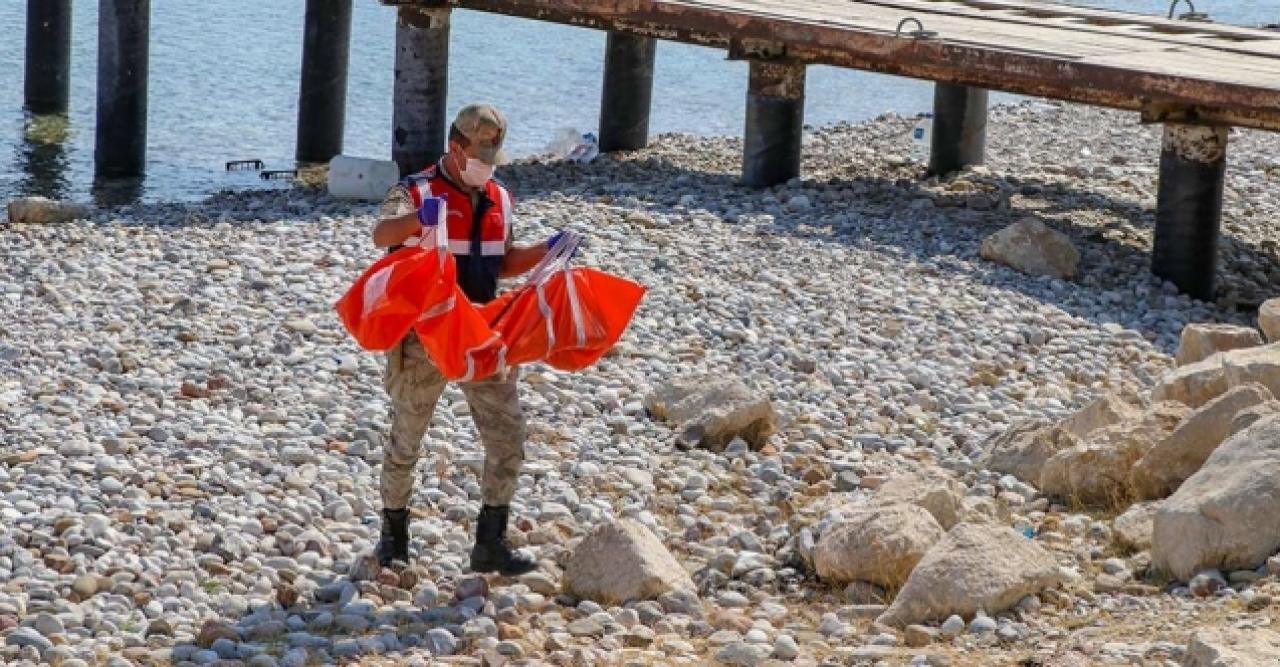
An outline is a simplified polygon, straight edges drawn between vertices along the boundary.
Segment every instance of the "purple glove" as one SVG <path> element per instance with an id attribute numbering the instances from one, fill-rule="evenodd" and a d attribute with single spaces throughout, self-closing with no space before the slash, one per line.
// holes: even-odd
<path id="1" fill-rule="evenodd" d="M 424 198 L 422 206 L 417 211 L 418 219 L 421 225 L 425 228 L 432 228 L 438 226 L 439 222 L 447 215 L 446 196 L 442 195 L 438 197 L 430 197 Z"/>
<path id="2" fill-rule="evenodd" d="M 551 236 L 546 242 L 546 246 L 549 252 L 559 243 L 566 233 L 565 231 L 560 231 Z M 576 246 L 568 257 L 572 258 L 576 256 L 578 248 Z"/>

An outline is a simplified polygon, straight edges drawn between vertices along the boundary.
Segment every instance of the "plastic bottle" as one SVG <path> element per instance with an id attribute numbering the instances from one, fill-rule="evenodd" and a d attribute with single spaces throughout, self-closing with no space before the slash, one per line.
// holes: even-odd
<path id="1" fill-rule="evenodd" d="M 911 159 L 918 162 L 928 161 L 931 150 L 933 123 L 933 113 L 926 113 L 912 129 L 910 137 L 911 144 L 910 155 Z"/>
<path id="2" fill-rule="evenodd" d="M 562 128 L 557 131 L 552 141 L 547 145 L 545 152 L 558 159 L 573 162 L 588 163 L 594 160 L 599 154 L 598 139 L 594 133 L 579 134 L 577 130 L 570 128 Z"/>
<path id="3" fill-rule="evenodd" d="M 566 159 L 572 161 L 582 163 L 588 163 L 594 160 L 599 154 L 599 143 L 595 133 L 586 133 L 581 136 L 580 142 L 569 154 Z"/>
<path id="4" fill-rule="evenodd" d="M 546 153 L 558 159 L 564 159 L 571 153 L 581 140 L 581 136 L 575 128 L 561 128 L 556 130 L 552 140 L 544 149 Z"/>
<path id="5" fill-rule="evenodd" d="M 378 160 L 348 156 L 336 156 L 330 161 L 327 184 L 330 195 L 336 198 L 348 199 L 381 200 L 386 194 L 389 188 L 399 181 L 399 169 L 395 162 L 387 160 Z"/>

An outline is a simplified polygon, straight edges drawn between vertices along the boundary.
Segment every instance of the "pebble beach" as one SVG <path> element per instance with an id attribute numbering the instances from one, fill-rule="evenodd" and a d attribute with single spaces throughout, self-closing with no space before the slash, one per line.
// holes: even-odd
<path id="1" fill-rule="evenodd" d="M 520 391 L 531 429 L 510 538 L 541 559 L 541 571 L 515 580 L 467 572 L 483 457 L 462 393 L 451 386 L 436 409 L 412 507 L 412 568 L 398 573 L 362 571 L 379 531 L 378 473 L 389 422 L 380 356 L 358 349 L 331 306 L 378 253 L 369 239 L 378 203 L 333 200 L 320 188 L 221 193 L 200 202 L 144 204 L 94 211 L 89 219 L 54 225 L 0 224 L 0 290 L 7 312 L 0 329 L 0 664 L 109 665 L 511 664 L 594 665 L 1181 665 L 1195 630 L 1274 628 L 1280 584 L 1273 572 L 1223 573 L 1225 593 L 1198 597 L 1191 586 L 1143 578 L 1151 556 L 1115 547 L 1115 514 L 1082 510 L 980 463 L 992 440 L 1025 420 L 1063 420 L 1106 394 L 1147 394 L 1174 366 L 1181 333 L 1192 322 L 1250 326 L 1280 280 L 1280 135 L 1232 130 L 1216 300 L 1191 300 L 1149 273 L 1160 134 L 1130 114 L 1053 103 L 1027 102 L 991 110 L 986 165 L 939 180 L 908 159 L 906 136 L 917 119 L 888 115 L 867 122 L 805 129 L 803 178 L 763 191 L 738 185 L 742 140 L 663 134 L 648 149 L 576 165 L 531 158 L 498 170 L 516 196 L 517 243 L 534 243 L 568 227 L 586 237 L 578 262 L 637 280 L 650 289 L 622 343 L 591 370 L 570 374 L 535 365 L 524 369 Z M 877 622 L 894 591 L 832 582 L 814 572 L 814 542 L 838 519 L 899 476 L 942 475 L 956 484 L 965 508 L 1030 537 L 1061 569 L 1058 585 L 996 612 L 893 629 Z M 598 524 L 633 519 L 657 537 L 695 584 L 695 592 L 611 606 L 567 595 L 560 582 L 576 547 Z M 699 376 L 740 381 L 776 412 L 776 430 L 761 447 L 736 439 L 720 452 L 689 445 L 679 427 L 652 415 L 646 399 L 671 381 Z M 1028 218 L 1066 235 L 1080 252 L 1075 279 L 1030 276 L 979 256 L 984 238 Z"/>

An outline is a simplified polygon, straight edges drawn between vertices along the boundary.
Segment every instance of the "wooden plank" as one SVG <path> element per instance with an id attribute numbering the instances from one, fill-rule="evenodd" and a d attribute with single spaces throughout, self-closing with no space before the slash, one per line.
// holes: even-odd
<path id="1" fill-rule="evenodd" d="M 800 14 L 794 4 L 763 0 L 758 2 L 726 0 L 715 4 L 731 8 L 751 7 L 769 11 L 775 15 L 818 19 L 856 26 L 855 17 L 895 24 L 904 17 L 911 16 L 921 19 L 929 30 L 937 30 L 940 39 L 957 38 L 966 41 L 982 40 L 996 47 L 1007 45 L 1006 39 L 1029 39 L 1041 44 L 1054 42 L 1061 46 L 1063 55 L 1081 55 L 1070 50 L 1096 44 L 1099 48 L 1147 48 L 1151 44 L 1214 46 L 1219 44 L 1206 42 L 1205 37 L 1217 38 L 1209 33 L 1180 34 L 1149 32 L 1150 26 L 1138 22 L 1111 27 L 1065 22 L 1085 21 L 1078 17 L 1036 20 L 1005 11 L 977 10 L 950 2 L 934 2 L 930 0 L 863 0 L 855 3 L 844 0 L 807 0 Z M 1280 35 L 1263 41 L 1241 42 L 1222 41 L 1221 50 L 1238 54 L 1280 58 Z M 1142 39 L 1144 44 L 1136 44 L 1132 39 Z"/>
<path id="2" fill-rule="evenodd" d="M 939 31 L 938 40 L 984 46 L 996 49 L 1015 49 L 1021 52 L 1033 52 L 1073 59 L 1110 53 L 1148 52 L 1163 44 L 1171 46 L 1188 46 L 1219 51 L 1215 45 L 1189 39 L 1175 40 L 1145 39 L 1142 35 L 1098 32 L 1077 33 L 1064 26 L 1053 26 L 1057 34 L 1049 35 L 1046 31 L 1025 23 L 1007 24 L 996 22 L 977 22 L 949 16 L 929 17 L 925 24 L 927 29 Z M 861 12 L 856 15 L 842 11 L 850 3 L 838 3 L 831 0 L 810 0 L 806 5 L 805 17 L 828 24 L 869 31 L 884 31 L 883 26 L 893 22 L 898 16 L 885 10 L 881 2 L 859 2 L 853 11 Z M 775 0 L 717 0 L 715 4 L 738 11 L 781 19 L 790 17 L 783 4 Z M 1203 52 L 1190 53 L 1172 50 L 1173 58 L 1184 58 L 1189 66 L 1193 65 Z M 1280 51 L 1276 56 L 1262 55 L 1280 72 Z M 1251 62 L 1242 58 L 1239 62 Z"/>
<path id="3" fill-rule="evenodd" d="M 1122 20 L 1127 23 L 1164 27 L 1248 38 L 1277 39 L 1276 33 L 1261 29 L 1218 23 L 1196 23 L 1120 10 L 1102 9 L 1056 2 L 1030 2 L 1026 0 L 955 0 L 966 5 L 982 9 L 994 9 L 1022 11 L 1030 15 L 1045 17 L 1073 17 L 1103 21 Z"/>
<path id="4" fill-rule="evenodd" d="M 733 43 L 786 45 L 786 56 L 798 62 L 819 63 L 1132 110 L 1142 110 L 1153 118 L 1189 112 L 1201 120 L 1280 130 L 1280 89 L 1269 74 L 1280 69 L 1275 56 L 1228 54 L 1216 46 L 1159 47 L 1168 45 L 1129 31 L 1075 33 L 1070 26 L 1046 20 L 1044 27 L 961 16 L 931 18 L 957 37 L 917 40 L 892 35 L 898 13 L 880 4 L 850 1 L 844 9 L 823 0 L 383 0 L 397 4 L 440 4 L 720 47 Z M 1006 13 L 1010 6 L 1029 6 L 1004 0 L 963 0 L 963 4 Z M 1219 62 L 1227 57 L 1240 74 L 1227 75 L 1195 63 Z M 1146 58 L 1124 59 L 1124 53 L 1152 53 L 1153 43 L 1166 60 L 1154 66 Z M 905 0 L 871 0 L 879 3 Z"/>
<path id="5" fill-rule="evenodd" d="M 1124 36 L 1126 32 L 1142 31 L 1148 40 L 1172 44 L 1202 44 L 1204 39 L 1218 39 L 1223 49 L 1234 53 L 1280 56 L 1280 33 L 1252 30 L 1237 32 L 1230 29 L 1201 29 L 1201 26 L 1213 26 L 1217 25 L 1171 21 L 1166 19 L 1146 20 L 1133 20 L 1122 18 L 1103 19 L 1052 10 L 1048 11 L 1013 8 L 996 10 L 985 10 L 949 0 L 859 0 L 858 5 L 877 5 L 925 16 L 946 15 L 1017 24 L 1046 29 L 1066 28 L 1074 35 L 1092 34 Z M 847 7 L 852 3 L 840 1 L 839 6 Z M 1171 27 L 1188 32 L 1170 32 Z M 821 5 L 833 5 L 829 0 L 824 0 Z M 1139 15 L 1132 16 L 1143 19 L 1153 18 Z M 1156 27 L 1164 28 L 1164 32 L 1156 31 Z"/>

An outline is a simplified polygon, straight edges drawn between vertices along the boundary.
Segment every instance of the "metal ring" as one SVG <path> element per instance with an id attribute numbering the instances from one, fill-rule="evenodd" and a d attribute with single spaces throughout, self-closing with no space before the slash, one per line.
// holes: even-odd
<path id="1" fill-rule="evenodd" d="M 912 17 L 908 17 L 899 22 L 894 36 L 902 36 L 902 30 L 905 25 L 912 22 L 919 28 L 906 34 L 915 39 L 926 39 L 938 36 L 937 32 L 925 30 L 923 24 L 919 19 Z"/>
<path id="2" fill-rule="evenodd" d="M 1167 18 L 1173 19 L 1175 14 L 1176 9 L 1180 2 L 1185 1 L 1191 11 L 1178 15 L 1179 20 L 1203 22 L 1211 21 L 1209 14 L 1196 11 L 1195 7 L 1192 0 L 1172 0 Z"/>

